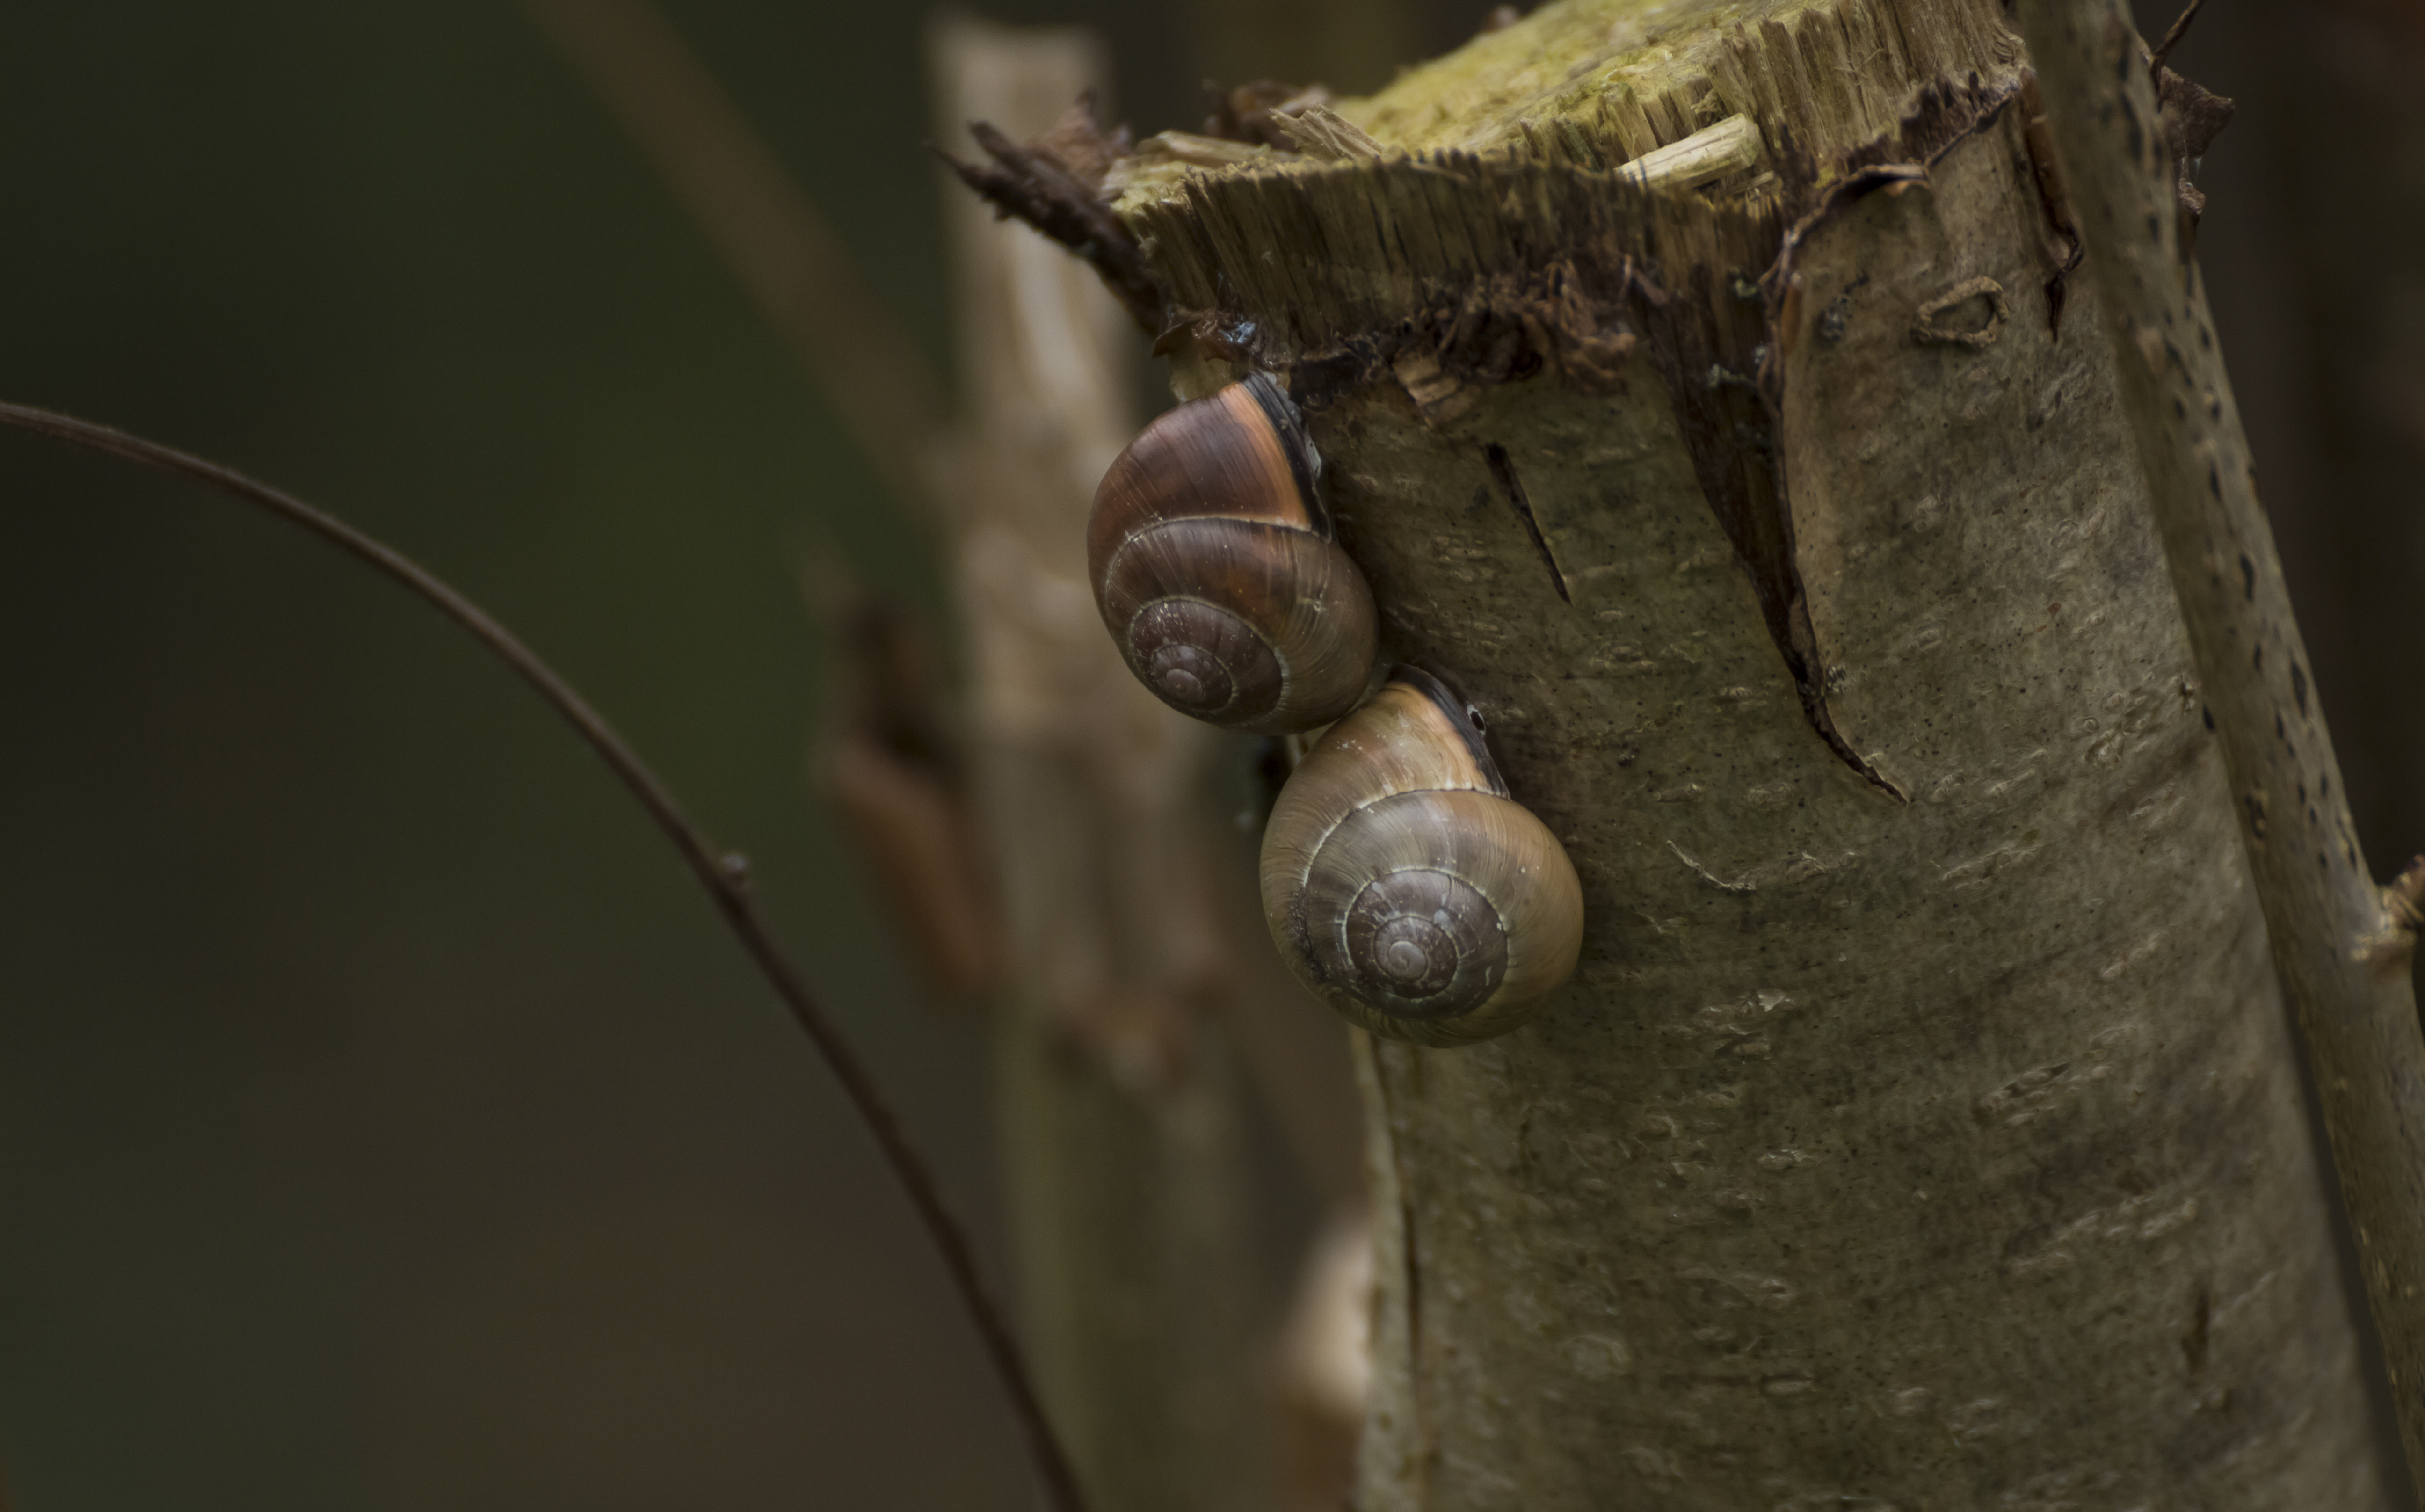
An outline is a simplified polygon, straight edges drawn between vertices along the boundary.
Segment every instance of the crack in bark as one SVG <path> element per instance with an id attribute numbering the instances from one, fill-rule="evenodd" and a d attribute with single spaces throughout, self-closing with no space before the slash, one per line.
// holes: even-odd
<path id="1" fill-rule="evenodd" d="M 1571 606 L 1573 601 L 1566 579 L 1559 566 L 1527 497 L 1511 458 L 1505 447 L 1494 442 L 1486 446 L 1486 458 L 1493 479 L 1513 508 L 1525 532 L 1549 571 L 1552 585 L 1562 602 Z"/>
<path id="2" fill-rule="evenodd" d="M 1746 258 L 1727 265 L 1712 261 L 1689 268 L 1664 268 L 1671 292 L 1696 284 L 1702 297 L 1671 298 L 1662 307 L 1642 302 L 1638 315 L 1653 334 L 1652 348 L 1704 497 L 1748 577 L 1767 630 L 1794 684 L 1808 724 L 1832 752 L 1864 780 L 1901 803 L 1909 797 L 1855 751 L 1835 726 L 1824 699 L 1823 670 L 1796 562 L 1791 512 L 1779 448 L 1781 383 L 1763 383 L 1775 329 L 1759 291 L 1742 270 Z"/>
<path id="3" fill-rule="evenodd" d="M 2016 89 L 1971 84 L 1929 86 L 1897 130 L 1842 157 L 1834 185 L 1768 249 L 1759 236 L 1767 223 L 1754 217 L 1710 217 L 1705 238 L 1685 238 L 1661 274 L 1669 291 L 1691 297 L 1636 303 L 1704 494 L 1748 577 L 1771 636 L 1796 687 L 1807 721 L 1828 748 L 1853 771 L 1900 803 L 1910 797 L 1855 750 L 1835 725 L 1825 699 L 1825 667 L 1818 647 L 1796 559 L 1790 487 L 1778 443 L 1782 428 L 1783 348 L 1797 333 L 1799 304 L 1791 269 L 1799 244 L 1851 203 L 1874 191 L 1900 193 L 1927 185 L 1928 166 L 1996 119 Z M 1791 165 L 1791 180 L 1818 183 L 1816 167 L 1806 160 Z"/>
<path id="4" fill-rule="evenodd" d="M 1791 491 L 1781 452 L 1784 349 L 1798 332 L 1799 302 L 1792 267 L 1800 244 L 1852 203 L 1872 192 L 1901 193 L 1927 185 L 1929 168 L 1962 141 L 1993 123 L 2018 89 L 1968 86 L 1930 86 L 1896 132 L 1845 156 L 1835 185 L 1788 230 L 1757 282 L 1743 269 L 1759 265 L 1759 249 L 1742 236 L 1756 221 L 1718 222 L 1694 266 L 1662 268 L 1671 289 L 1694 289 L 1700 297 L 1637 303 L 1705 497 L 1750 580 L 1773 642 L 1788 668 L 1814 732 L 1847 766 L 1899 803 L 1911 797 L 1853 748 L 1835 725 L 1826 702 L 1825 675 L 1796 559 Z M 1805 183 L 1819 176 L 1803 165 Z"/>
<path id="5" fill-rule="evenodd" d="M 2084 250 L 2072 213 L 2040 95 L 2034 72 L 2025 74 L 2020 88 L 2025 152 L 2048 234 L 2046 238 L 2050 255 L 2058 239 L 2064 249 L 2045 283 L 2049 336 L 2060 337 L 2062 316 L 2068 296 L 2067 277 L 2083 262 Z"/>

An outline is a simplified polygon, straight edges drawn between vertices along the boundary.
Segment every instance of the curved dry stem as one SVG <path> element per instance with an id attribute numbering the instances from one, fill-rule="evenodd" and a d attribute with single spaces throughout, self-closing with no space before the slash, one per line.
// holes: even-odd
<path id="1" fill-rule="evenodd" d="M 747 862 L 739 853 L 720 853 L 683 812 L 677 799 L 599 713 L 530 649 L 471 601 L 395 550 L 281 491 L 215 462 L 104 426 L 40 409 L 0 401 L 0 423 L 213 486 L 304 529 L 381 571 L 438 609 L 513 669 L 580 734 L 666 835 L 791 1015 L 826 1061 L 894 1173 L 942 1259 L 1023 1430 L 1038 1475 L 1056 1512 L 1084 1512 L 1084 1502 L 1068 1461 L 1044 1413 L 1004 1312 L 982 1279 L 964 1229 L 943 1201 L 938 1182 L 859 1055 L 816 1002 L 755 913 L 748 893 Z"/>

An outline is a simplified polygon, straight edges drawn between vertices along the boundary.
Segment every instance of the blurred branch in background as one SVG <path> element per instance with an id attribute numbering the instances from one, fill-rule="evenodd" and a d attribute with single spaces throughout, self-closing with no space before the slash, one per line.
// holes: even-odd
<path id="1" fill-rule="evenodd" d="M 936 479 L 927 467 L 945 415 L 940 389 L 907 336 L 856 274 L 841 243 L 682 39 L 647 0 L 524 0 L 525 8 L 556 48 L 593 88 L 716 249 L 844 420 L 885 485 L 907 507 L 936 510 Z"/>
<path id="2" fill-rule="evenodd" d="M 809 755 L 810 779 L 830 800 L 873 875 L 886 909 L 907 935 L 913 962 L 932 994 L 948 1007 L 974 1007 L 1000 985 L 1003 952 L 998 907 L 987 888 L 983 853 L 976 832 L 967 755 L 947 714 L 950 704 L 934 635 L 917 617 L 849 582 L 828 554 L 821 554 L 803 569 L 811 611 L 822 620 L 835 651 L 829 732 Z"/>
<path id="3" fill-rule="evenodd" d="M 1360 1401 L 1341 1410 L 1340 1349 L 1298 1346 L 1262 1361 L 1247 1346 L 1269 1311 L 1254 1281 L 1258 1219 L 1233 1054 L 1253 1073 L 1313 1190 L 1335 1214 L 1301 1289 L 1293 1338 L 1343 1335 L 1352 1354 L 1363 1303 L 1353 1264 L 1335 1258 L 1361 1242 L 1359 1146 L 1341 1030 L 1287 974 L 1269 947 L 1241 852 L 1219 836 L 1202 781 L 1208 760 L 1244 750 L 1164 707 L 1134 682 L 1104 631 L 1084 574 L 1083 540 L 1094 486 L 1136 423 L 1122 395 L 1135 344 L 1086 263 L 956 193 L 946 217 L 960 265 L 958 311 L 969 442 L 960 452 L 971 515 L 957 546 L 958 603 L 972 648 L 972 725 L 1011 961 L 1001 1090 L 1014 1226 L 1049 1391 L 1107 1506 L 1143 1509 L 1335 1505 L 1344 1491 Z M 1099 195 L 1100 172 L 1085 151 L 1101 130 L 1066 106 L 1100 88 L 1106 63 L 1080 33 L 1023 32 L 952 19 L 934 32 L 937 108 L 948 154 L 966 121 L 995 161 L 1046 164 L 1065 194 Z"/>
<path id="4" fill-rule="evenodd" d="M 2283 458 L 2292 475 L 2274 514 L 2295 553 L 2309 553 L 2333 589 L 2302 595 L 2321 622 L 2318 651 L 2350 669 L 2322 691 L 2350 725 L 2351 796 L 2362 834 L 2379 856 L 2425 849 L 2425 715 L 2409 659 L 2372 640 L 2368 604 L 2413 603 L 2425 587 L 2425 119 L 2416 108 L 2416 83 L 2425 65 L 2425 8 L 2408 0 L 2337 0 L 2318 6 L 2261 8 L 2255 19 L 2273 76 L 2286 85 L 2272 165 L 2288 211 L 2262 230 L 2289 256 L 2292 278 L 2265 291 L 2296 321 L 2305 346 L 2288 367 L 2259 378 L 2280 382 L 2283 417 L 2303 429 L 2301 452 Z M 2259 453 L 2270 482 L 2275 461 Z"/>
<path id="5" fill-rule="evenodd" d="M 1266 1504 L 1251 1390 L 1256 1203 L 1241 1086 L 1215 1012 L 1239 941 L 1224 939 L 1212 906 L 1216 865 L 1200 782 L 1211 733 L 1164 709 L 1133 683 L 1104 633 L 1084 573 L 1084 526 L 1094 483 L 1138 422 L 1131 397 L 1136 341 L 1090 270 L 1021 227 L 1004 224 L 955 186 L 945 211 L 956 267 L 959 353 L 967 407 L 959 488 L 968 508 L 953 549 L 956 602 L 969 646 L 973 766 L 1008 949 L 997 1090 L 1015 1255 L 1045 1389 L 1093 1490 L 1108 1509 L 1240 1509 Z M 976 120 L 1021 139 L 1044 132 L 1108 75 L 1108 59 L 1089 33 L 1015 29 L 952 18 L 929 36 L 936 112 L 947 148 Z"/>
<path id="6" fill-rule="evenodd" d="M 2244 853 L 2262 905 L 2276 973 L 2302 1031 L 2383 1347 L 2396 1393 L 2412 1472 L 2425 1467 L 2425 1418 L 2413 1384 L 2425 1370 L 2425 1314 L 2417 1301 L 2425 1274 L 2425 1053 L 2409 980 L 2413 937 L 2399 928 L 2354 841 L 2337 760 L 2304 668 L 2311 663 L 2292 612 L 2227 377 L 2212 342 L 2170 341 L 2176 308 L 2202 335 L 2212 329 L 2187 241 L 2203 201 L 2170 163 L 2150 173 L 2138 122 L 2158 118 L 2158 69 L 2138 72 L 2143 45 L 2114 0 L 2042 0 L 2018 11 L 2083 236 L 2098 259 L 2097 301 L 2115 356 L 2120 391 L 2195 662 L 2203 708 L 2237 795 Z M 2308 828 L 2290 828 L 2304 808 Z"/>
<path id="7" fill-rule="evenodd" d="M 591 80 L 800 353 L 895 491 L 945 527 L 972 684 L 967 719 L 953 721 L 911 649 L 912 628 L 827 574 L 809 590 L 845 642 L 844 694 L 824 774 L 939 983 L 1000 981 L 1001 1102 L 1016 1259 L 1047 1400 L 1103 1506 L 1235 1509 L 1272 1504 L 1268 1360 L 1258 1355 L 1260 1209 L 1236 1040 L 1310 1186 L 1327 1206 L 1352 1212 L 1359 1181 L 1357 1137 L 1341 1034 L 1271 957 L 1242 856 L 1218 836 L 1203 779 L 1217 740 L 1136 687 L 1103 632 L 1083 572 L 1083 529 L 1095 481 L 1137 424 L 1131 399 L 1136 343 L 1090 272 L 955 189 L 946 215 L 957 260 L 965 415 L 948 431 L 902 336 L 871 312 L 811 207 L 662 20 L 633 0 L 598 7 L 532 0 L 549 33 Z M 1109 76 L 1101 46 L 1081 31 L 1019 31 L 953 19 L 931 35 L 941 139 L 956 148 L 966 122 L 987 121 L 1016 140 L 1045 134 Z M 973 877 L 953 827 L 972 812 L 986 876 Z M 1309 1456 L 1292 1429 L 1291 1462 L 1313 1459 L 1342 1488 L 1339 1446 Z M 857 396 L 861 358 L 873 355 L 888 402 Z M 1329 1311 L 1358 1307 L 1353 1289 L 1329 1286 Z M 1335 1358 L 1322 1408 L 1338 1422 Z"/>
<path id="8" fill-rule="evenodd" d="M 1297 0 L 1183 0 L 1180 10 L 1193 56 L 1210 85 L 1236 86 L 1261 80 L 1325 85 L 1337 94 L 1365 93 L 1388 82 L 1394 71 L 1421 56 L 1410 7 L 1398 0 L 1337 0 L 1311 6 Z M 1479 27 L 1490 8 L 1477 0 L 1471 17 Z"/>
<path id="9" fill-rule="evenodd" d="M 2221 327 L 2232 333 L 2233 372 L 2268 512 L 2335 729 L 2361 846 L 2379 857 L 2407 855 L 2425 845 L 2425 714 L 2406 655 L 2382 627 L 2388 606 L 2414 602 L 2425 581 L 2425 119 L 2414 106 L 2415 81 L 2425 65 L 2425 8 L 2409 0 L 2330 0 L 2309 6 L 2207 6 L 2171 60 L 2241 102 L 2235 123 L 2194 174 L 2211 201 L 2196 247 Z M 2156 36 L 2179 0 L 2141 5 L 2142 31 Z"/>

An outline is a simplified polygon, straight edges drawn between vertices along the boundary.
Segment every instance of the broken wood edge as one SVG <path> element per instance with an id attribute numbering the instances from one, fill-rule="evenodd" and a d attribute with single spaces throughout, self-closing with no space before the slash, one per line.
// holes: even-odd
<path id="1" fill-rule="evenodd" d="M 1927 164 L 1996 121 L 2026 79 L 2010 52 L 1989 50 L 2005 71 L 1910 82 L 1904 60 L 1881 49 L 1870 59 L 1884 82 L 1906 88 L 1889 130 L 1851 143 L 1828 138 L 1824 158 L 1798 145 L 1791 128 L 1731 115 L 1612 169 L 1557 148 L 1557 133 L 1529 121 L 1525 140 L 1552 146 L 1497 153 L 1363 154 L 1321 168 L 1260 161 L 1191 173 L 1154 195 L 1124 195 L 1118 204 L 1165 288 L 1167 326 L 1156 348 L 1176 358 L 1181 394 L 1201 393 L 1256 368 L 1285 373 L 1297 400 L 1316 411 L 1376 381 L 1399 383 L 1429 425 L 1452 426 L 1487 386 L 1548 373 L 1586 393 L 1615 389 L 1643 339 L 1670 397 L 1708 503 L 1734 547 L 1812 729 L 1835 757 L 1892 802 L 1909 798 L 1840 735 L 1825 704 L 1824 668 L 1795 561 L 1790 488 L 1779 458 L 1782 343 L 1793 329 L 1791 265 L 1798 241 L 1865 193 L 1926 184 Z M 1726 63 L 1742 75 L 1798 80 L 1808 60 L 1791 31 L 1773 23 L 1729 33 Z M 1796 119 L 1839 133 L 1865 117 L 1846 109 L 1815 118 L 1806 99 Z M 1871 14 L 1862 0 L 1846 0 L 1833 11 L 1803 13 L 1840 26 Z M 1753 185 L 1741 181 L 1771 137 L 1783 157 Z M 1320 260 L 1266 255 L 1290 235 L 1328 254 Z M 1676 88 L 1726 99 L 1703 74 Z M 1503 462 L 1493 467 L 1502 493 L 1520 501 Z M 1571 598 L 1550 559 L 1553 587 Z"/>
<path id="2" fill-rule="evenodd" d="M 1737 553 L 1813 731 L 1839 761 L 1891 801 L 1909 800 L 1836 730 L 1794 555 L 1790 487 L 1778 460 L 1780 331 L 1788 331 L 1794 242 L 1861 194 L 1925 180 L 1925 164 L 1994 121 L 2026 79 L 2018 45 L 1987 8 L 1957 4 L 1918 17 L 1871 0 L 1841 0 L 1791 16 L 1657 37 L 1583 71 L 1598 87 L 1566 100 L 1566 114 L 1524 118 L 1420 150 L 1377 134 L 1380 153 L 1339 153 L 1328 163 L 1273 155 L 1126 177 L 1113 202 L 1164 291 L 1158 355 L 1172 356 L 1181 396 L 1196 396 L 1255 368 L 1285 373 L 1298 402 L 1317 410 L 1371 383 L 1395 380 L 1435 427 L 1453 425 L 1487 386 L 1549 372 L 1586 393 L 1616 388 L 1644 337 L 1670 396 L 1708 501 Z M 1340 111 L 1379 134 L 1423 94 L 1421 69 L 1369 101 L 1341 103 Z M 1275 240 L 1325 248 L 1322 260 L 1269 257 Z M 1502 61 L 1525 36 L 1522 22 L 1486 40 Z M 1654 52 L 1667 72 L 1654 80 L 1643 71 Z"/>

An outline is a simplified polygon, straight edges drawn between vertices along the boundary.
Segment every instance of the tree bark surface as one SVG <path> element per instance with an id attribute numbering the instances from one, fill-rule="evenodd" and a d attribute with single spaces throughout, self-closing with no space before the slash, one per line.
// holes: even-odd
<path id="1" fill-rule="evenodd" d="M 2385 1497 L 2290 1035 L 2225 778 L 2087 281 L 2022 100 L 2025 61 L 1994 6 L 1878 1 L 1656 6 L 1556 4 L 1361 103 L 1281 153 L 1209 172 L 1139 154 L 1121 207 L 1168 289 L 1182 386 L 1201 390 L 1253 363 L 1287 374 L 1324 454 L 1340 529 L 1382 604 L 1388 654 L 1430 665 L 1479 703 L 1514 792 L 1563 838 L 1584 883 L 1589 926 L 1581 971 L 1527 1029 L 1462 1052 L 1362 1045 L 1379 1278 L 1362 1504 L 1381 1508 L 2379 1507 Z"/>
<path id="2" fill-rule="evenodd" d="M 2108 0 L 2033 0 L 2020 14 L 2040 57 L 2052 125 L 2080 223 L 2100 259 L 2099 317 L 2113 347 L 2120 394 L 2198 665 L 2208 685 L 2205 721 L 2217 734 L 2243 845 L 2266 916 L 2276 975 L 2300 1021 L 2412 1472 L 2425 1468 L 2425 1058 L 2410 976 L 2415 920 L 2376 884 L 2358 849 L 2337 759 L 2309 681 L 2310 659 L 2294 619 L 2189 243 L 2194 217 L 2177 208 L 2176 169 L 2161 133 L 2156 90 L 2126 16 Z"/>

